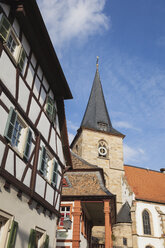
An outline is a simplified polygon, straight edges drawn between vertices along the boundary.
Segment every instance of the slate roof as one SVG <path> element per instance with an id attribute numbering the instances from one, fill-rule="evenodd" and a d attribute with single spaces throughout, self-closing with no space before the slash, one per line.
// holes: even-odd
<path id="1" fill-rule="evenodd" d="M 105 101 L 101 83 L 98 69 L 97 68 L 95 75 L 91 92 L 86 109 L 81 125 L 81 127 L 91 128 L 92 129 L 96 130 L 100 130 L 98 126 L 98 122 L 107 124 L 107 132 L 109 133 L 125 136 L 119 132 L 112 127 L 112 125 L 108 112 Z"/>
<path id="2" fill-rule="evenodd" d="M 125 171 L 125 175 L 129 185 L 134 193 L 136 199 L 140 199 L 141 200 L 154 202 L 161 203 L 165 203 L 165 174 L 164 174 L 160 172 L 142 168 L 125 165 L 124 167 Z"/>
<path id="3" fill-rule="evenodd" d="M 117 223 L 129 223 L 133 222 L 131 220 L 130 210 L 131 208 L 128 203 L 129 202 L 125 202 L 125 203 L 121 208 L 117 216 Z"/>

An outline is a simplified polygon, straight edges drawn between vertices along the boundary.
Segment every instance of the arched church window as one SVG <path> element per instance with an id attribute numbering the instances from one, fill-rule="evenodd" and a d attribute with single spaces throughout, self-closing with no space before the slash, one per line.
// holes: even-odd
<path id="1" fill-rule="evenodd" d="M 108 150 L 106 142 L 104 140 L 100 140 L 99 142 L 98 149 L 98 156 L 101 157 L 106 158 L 108 154 Z"/>
<path id="2" fill-rule="evenodd" d="M 146 246 L 145 248 L 153 248 L 155 247 L 148 245 L 150 246 Z"/>
<path id="3" fill-rule="evenodd" d="M 151 231 L 150 218 L 149 212 L 146 210 L 144 210 L 142 214 L 143 222 L 143 226 L 144 234 L 146 234 L 151 235 Z M 146 247 L 148 248 L 151 246 Z"/>

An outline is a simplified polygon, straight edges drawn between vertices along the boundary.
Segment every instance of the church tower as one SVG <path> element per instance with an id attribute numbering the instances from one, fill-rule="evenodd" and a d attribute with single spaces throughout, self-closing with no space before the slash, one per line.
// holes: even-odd
<path id="1" fill-rule="evenodd" d="M 72 151 L 88 162 L 103 168 L 106 182 L 106 186 L 109 190 L 111 192 L 117 196 L 117 213 L 122 205 L 122 190 L 121 179 L 124 173 L 123 162 L 123 141 L 124 135 L 113 128 L 108 112 L 105 101 L 101 83 L 98 68 L 98 60 L 97 58 L 96 71 L 90 95 L 84 116 L 80 126 L 74 139 L 71 145 Z"/>

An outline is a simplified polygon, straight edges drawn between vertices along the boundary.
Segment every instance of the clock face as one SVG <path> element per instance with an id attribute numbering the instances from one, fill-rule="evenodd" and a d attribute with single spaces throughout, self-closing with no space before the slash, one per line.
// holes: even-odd
<path id="1" fill-rule="evenodd" d="M 98 148 L 98 151 L 101 156 L 105 156 L 107 153 L 107 149 L 105 147 L 101 146 Z"/>

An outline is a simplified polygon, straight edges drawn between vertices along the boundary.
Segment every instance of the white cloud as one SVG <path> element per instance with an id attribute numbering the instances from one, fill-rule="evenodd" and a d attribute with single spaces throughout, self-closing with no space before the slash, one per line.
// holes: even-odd
<path id="1" fill-rule="evenodd" d="M 106 0 L 48 0 L 37 0 L 51 37 L 57 46 L 61 47 L 73 38 L 77 38 L 81 40 L 86 38 L 90 35 L 100 32 L 104 29 L 108 29 L 110 23 L 109 19 L 103 12 Z"/>
<path id="2" fill-rule="evenodd" d="M 141 156 L 140 160 L 141 159 L 142 161 L 142 156 L 145 156 L 145 151 L 141 148 L 133 148 L 129 146 L 126 144 L 124 144 L 124 161 L 127 165 L 127 163 L 137 162 L 139 160 L 139 156 Z"/>
<path id="3" fill-rule="evenodd" d="M 68 133 L 69 143 L 70 145 L 73 140 L 75 136 L 75 135 L 69 132 Z"/>
<path id="4" fill-rule="evenodd" d="M 78 127 L 78 126 L 74 124 L 69 120 L 68 119 L 67 124 L 68 129 L 70 129 L 74 131 L 77 131 Z"/>
<path id="5" fill-rule="evenodd" d="M 139 131 L 140 131 L 140 129 L 135 127 L 129 123 L 125 121 L 117 121 L 113 123 L 113 127 L 114 126 L 118 128 L 133 129 Z"/>

